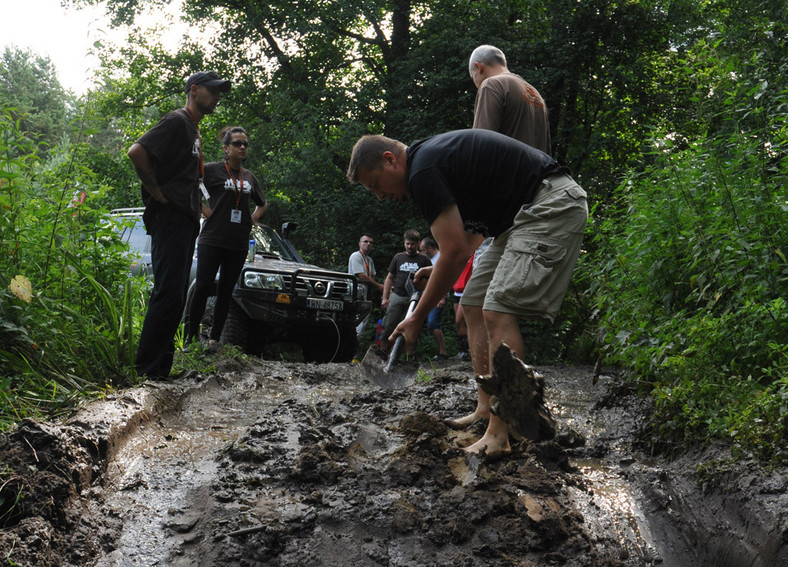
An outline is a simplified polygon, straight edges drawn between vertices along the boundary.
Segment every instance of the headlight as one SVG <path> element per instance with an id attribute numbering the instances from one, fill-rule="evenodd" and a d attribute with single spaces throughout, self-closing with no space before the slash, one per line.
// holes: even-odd
<path id="1" fill-rule="evenodd" d="M 278 274 L 273 274 L 251 271 L 247 271 L 244 273 L 243 282 L 244 286 L 248 288 L 260 289 L 276 291 L 283 291 L 285 288 L 284 280 L 282 276 Z"/>
<path id="2" fill-rule="evenodd" d="M 358 299 L 363 301 L 367 300 L 368 296 L 368 287 L 367 285 L 363 283 L 359 283 L 357 287 L 358 287 Z"/>

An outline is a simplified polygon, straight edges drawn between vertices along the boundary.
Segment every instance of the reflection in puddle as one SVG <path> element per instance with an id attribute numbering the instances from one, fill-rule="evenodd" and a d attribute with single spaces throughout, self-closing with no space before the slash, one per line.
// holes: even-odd
<path id="1" fill-rule="evenodd" d="M 114 458 L 108 470 L 108 484 L 117 489 L 108 500 L 109 508 L 123 514 L 123 529 L 115 551 L 97 561 L 99 567 L 124 567 L 128 565 L 161 566 L 189 565 L 186 559 L 179 563 L 180 547 L 192 542 L 198 532 L 195 528 L 199 522 L 211 517 L 214 498 L 221 498 L 212 482 L 217 478 L 218 454 L 233 444 L 258 420 L 284 401 L 295 397 L 306 403 L 338 399 L 359 391 L 357 387 L 342 388 L 332 385 L 295 383 L 290 375 L 260 382 L 254 376 L 224 384 L 204 385 L 186 399 L 178 411 L 163 417 L 160 421 L 144 424 Z M 279 433 L 284 435 L 288 446 L 297 447 L 299 443 L 299 428 L 293 423 L 284 425 Z M 294 504 L 287 516 L 297 517 L 301 511 Z M 239 514 L 246 513 L 250 505 L 238 503 Z M 279 506 L 287 504 L 283 501 L 277 500 Z"/>
<path id="2" fill-rule="evenodd" d="M 569 487 L 569 493 L 586 519 L 586 527 L 598 543 L 608 546 L 617 546 L 620 550 L 620 560 L 627 562 L 635 561 L 640 565 L 649 565 L 659 561 L 649 525 L 629 482 L 624 478 L 625 468 L 614 460 L 589 457 L 584 455 L 570 458 L 570 464 L 581 472 L 583 480 L 582 485 Z M 610 447 L 609 455 L 613 455 L 620 440 L 605 437 L 607 425 L 602 416 L 604 412 L 594 410 L 594 388 L 601 389 L 608 378 L 603 376 L 599 384 L 562 384 L 560 389 L 548 390 L 546 398 L 551 405 L 551 410 L 561 426 L 581 433 L 586 441 L 585 446 L 593 446 L 601 437 Z"/>

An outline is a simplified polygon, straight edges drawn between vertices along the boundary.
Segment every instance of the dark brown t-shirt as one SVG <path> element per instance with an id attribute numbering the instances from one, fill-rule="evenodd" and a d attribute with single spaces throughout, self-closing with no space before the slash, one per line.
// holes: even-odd
<path id="1" fill-rule="evenodd" d="M 519 75 L 506 72 L 484 80 L 477 92 L 473 128 L 493 130 L 532 146 L 548 154 L 551 154 L 551 140 L 547 107 L 539 92 Z"/>

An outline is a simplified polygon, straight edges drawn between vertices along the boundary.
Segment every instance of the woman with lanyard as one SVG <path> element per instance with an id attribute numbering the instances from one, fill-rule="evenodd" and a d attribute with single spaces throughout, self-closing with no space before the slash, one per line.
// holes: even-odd
<path id="1" fill-rule="evenodd" d="M 197 256 L 197 273 L 194 293 L 188 309 L 186 344 L 199 337 L 201 321 L 205 310 L 207 299 L 213 290 L 217 272 L 221 268 L 216 294 L 216 301 L 208 345 L 213 351 L 219 347 L 219 340 L 226 319 L 233 290 L 247 256 L 250 231 L 253 223 L 258 221 L 266 209 L 266 199 L 255 176 L 241 165 L 248 156 L 249 145 L 247 132 L 242 127 L 227 127 L 220 133 L 225 161 L 204 164 L 204 184 L 209 197 L 209 204 L 203 206 L 204 221 L 198 241 Z M 256 204 L 255 209 L 250 214 L 250 200 Z"/>

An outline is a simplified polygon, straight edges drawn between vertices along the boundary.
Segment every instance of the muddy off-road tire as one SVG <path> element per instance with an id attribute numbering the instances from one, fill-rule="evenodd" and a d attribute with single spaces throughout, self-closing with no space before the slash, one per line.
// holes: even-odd
<path id="1" fill-rule="evenodd" d="M 249 352 L 250 323 L 250 319 L 240 306 L 233 300 L 231 300 L 221 337 L 221 342 L 227 344 L 231 344 L 239 346 L 243 351 L 249 354 L 260 354 Z"/>
<path id="2" fill-rule="evenodd" d="M 301 339 L 301 347 L 305 362 L 325 363 L 332 362 L 348 362 L 352 360 L 358 345 L 355 328 L 351 326 L 336 327 L 332 325 L 320 328 Z M 339 345 L 336 344 L 339 338 Z"/>

